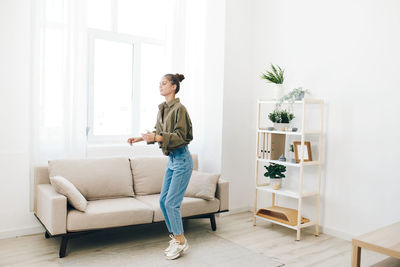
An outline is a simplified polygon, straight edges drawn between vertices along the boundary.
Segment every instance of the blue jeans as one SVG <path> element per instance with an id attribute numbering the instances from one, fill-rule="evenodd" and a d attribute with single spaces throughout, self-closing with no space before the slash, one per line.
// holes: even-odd
<path id="1" fill-rule="evenodd" d="M 170 152 L 160 196 L 160 207 L 163 213 L 168 230 L 175 235 L 179 235 L 184 232 L 182 223 L 182 219 L 180 210 L 181 204 L 191 176 L 193 168 L 193 161 L 187 145 Z"/>

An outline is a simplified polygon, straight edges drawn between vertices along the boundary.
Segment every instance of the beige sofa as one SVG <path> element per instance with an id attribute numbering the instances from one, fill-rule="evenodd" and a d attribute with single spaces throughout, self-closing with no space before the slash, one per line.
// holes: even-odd
<path id="1" fill-rule="evenodd" d="M 159 205 L 159 198 L 163 179 L 168 157 L 161 156 L 159 157 L 137 157 L 131 158 L 115 157 L 91 159 L 70 159 L 49 161 L 48 166 L 36 166 L 34 173 L 35 196 L 34 200 L 34 213 L 46 230 L 45 234 L 46 238 L 58 236 L 62 236 L 59 257 L 65 257 L 67 244 L 70 237 L 82 234 L 89 231 L 134 225 L 164 222 L 164 218 Z M 184 219 L 195 218 L 210 218 L 212 230 L 216 231 L 215 217 L 216 213 L 229 211 L 229 182 L 220 178 L 218 182 L 214 200 L 209 200 L 184 196 L 181 208 L 181 214 Z M 62 175 L 71 181 L 87 200 L 87 209 L 83 212 L 75 209 L 67 202 L 67 198 L 56 191 L 50 182 L 49 176 Z M 198 162 L 197 155 L 192 155 L 194 164 L 194 171 L 198 169 Z"/>

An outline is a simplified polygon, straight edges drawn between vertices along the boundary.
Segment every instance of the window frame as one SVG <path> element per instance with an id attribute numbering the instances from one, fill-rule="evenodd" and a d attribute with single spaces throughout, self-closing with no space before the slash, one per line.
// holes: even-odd
<path id="1" fill-rule="evenodd" d="M 107 135 L 97 136 L 93 134 L 94 122 L 94 56 L 95 58 L 94 44 L 96 39 L 101 39 L 109 41 L 127 43 L 133 45 L 132 65 L 133 63 L 131 102 L 133 107 L 132 112 L 133 117 L 130 123 L 131 133 L 139 132 L 140 122 L 140 114 L 141 78 L 141 50 L 142 44 L 160 45 L 166 48 L 166 41 L 145 37 L 137 36 L 121 33 L 90 28 L 88 28 L 88 62 L 87 97 L 88 101 L 87 106 L 87 126 L 86 130 L 87 140 L 88 144 L 97 144 L 120 143 L 133 136 L 129 135 Z"/>

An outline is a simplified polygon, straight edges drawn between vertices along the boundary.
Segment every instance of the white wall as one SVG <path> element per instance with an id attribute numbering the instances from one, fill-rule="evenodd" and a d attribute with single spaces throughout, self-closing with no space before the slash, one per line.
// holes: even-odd
<path id="1" fill-rule="evenodd" d="M 225 23 L 225 0 L 207 0 L 207 15 L 205 29 L 205 49 L 204 53 L 205 57 L 204 62 L 205 66 L 204 81 L 204 105 L 202 108 L 204 115 L 205 128 L 202 134 L 205 142 L 202 148 L 203 153 L 199 154 L 200 160 L 199 165 L 199 169 L 209 172 L 221 172 L 222 146 L 221 147 L 223 114 L 223 100 L 224 78 Z"/>
<path id="2" fill-rule="evenodd" d="M 0 32 L 2 36 L 0 44 L 0 120 L 1 124 L 0 139 L 0 200 L 0 238 L 9 236 L 29 233 L 40 228 L 33 216 L 29 211 L 30 181 L 29 183 L 30 167 L 29 119 L 30 89 L 30 0 L 2 0 L 0 4 Z"/>
<path id="3" fill-rule="evenodd" d="M 225 69 L 224 80 L 223 113 L 222 152 L 222 177 L 230 181 L 230 211 L 236 211 L 247 210 L 253 198 L 253 188 L 255 163 L 254 159 L 255 155 L 255 149 L 253 144 L 255 139 L 255 117 L 256 113 L 253 109 L 255 102 L 253 95 L 254 88 L 253 84 L 254 76 L 252 72 L 253 59 L 252 61 L 253 18 L 254 8 L 248 1 L 240 0 L 230 0 L 226 2 L 226 11 L 225 54 Z"/>
<path id="4" fill-rule="evenodd" d="M 225 75 L 223 145 L 223 171 L 233 176 L 233 199 L 242 188 L 248 190 L 253 183 L 255 135 L 248 129 L 255 129 L 254 115 L 255 109 L 249 98 L 258 98 L 267 87 L 258 77 L 271 62 L 286 67 L 287 85 L 291 88 L 300 85 L 310 90 L 314 96 L 324 98 L 327 104 L 326 147 L 321 222 L 327 232 L 347 238 L 400 220 L 400 195 L 398 191 L 400 185 L 397 165 L 399 145 L 398 138 L 400 106 L 398 106 L 400 77 L 398 73 L 400 66 L 400 1 L 365 1 L 320 1 L 316 0 L 298 1 L 276 1 L 256 0 L 252 6 L 247 8 L 248 1 L 235 0 L 227 4 L 226 70 Z M 243 200 L 231 200 L 234 207 L 253 205 L 254 199 L 244 192 Z M 230 32 L 233 28 L 237 29 L 236 33 Z"/>

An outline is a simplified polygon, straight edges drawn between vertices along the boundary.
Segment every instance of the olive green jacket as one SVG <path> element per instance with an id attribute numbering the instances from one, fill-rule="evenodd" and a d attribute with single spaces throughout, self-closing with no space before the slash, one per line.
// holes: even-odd
<path id="1" fill-rule="evenodd" d="M 193 140 L 192 129 L 192 124 L 188 113 L 184 105 L 181 104 L 179 98 L 177 98 L 170 101 L 161 103 L 159 106 L 159 111 L 157 117 L 157 121 L 155 127 L 155 133 L 163 137 L 163 141 L 158 143 L 160 148 L 161 148 L 164 155 L 168 155 L 173 150 L 184 146 L 190 143 L 191 140 Z M 148 142 L 148 144 L 152 144 L 156 142 Z"/>

